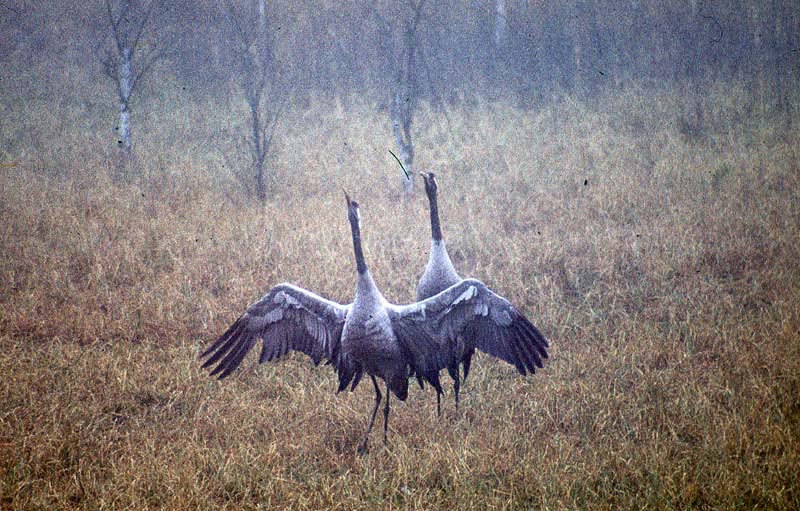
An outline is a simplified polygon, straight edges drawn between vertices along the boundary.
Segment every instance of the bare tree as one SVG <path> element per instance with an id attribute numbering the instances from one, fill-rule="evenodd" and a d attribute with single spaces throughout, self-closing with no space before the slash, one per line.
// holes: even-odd
<path id="1" fill-rule="evenodd" d="M 278 84 L 274 54 L 274 43 L 269 27 L 266 0 L 257 0 L 253 2 L 234 3 L 230 0 L 226 0 L 224 12 L 227 28 L 232 36 L 232 51 L 237 70 L 238 81 L 250 111 L 251 121 L 249 140 L 257 196 L 262 200 L 266 198 L 267 190 L 266 160 L 285 101 L 278 92 Z"/>
<path id="2" fill-rule="evenodd" d="M 505 0 L 495 0 L 495 14 L 494 37 L 494 45 L 496 53 L 499 55 L 503 53 L 507 44 L 508 38 L 508 24 Z"/>
<path id="3" fill-rule="evenodd" d="M 399 43 L 395 35 L 397 31 L 392 23 L 376 10 L 376 16 L 379 23 L 380 47 L 391 82 L 389 87 L 391 105 L 390 112 L 393 134 L 399 153 L 399 157 L 406 171 L 403 180 L 403 190 L 405 194 L 413 193 L 414 177 L 414 147 L 412 135 L 412 126 L 419 95 L 418 75 L 420 70 L 419 30 L 422 12 L 425 0 L 405 0 L 402 4 L 402 23 Z"/>
<path id="4" fill-rule="evenodd" d="M 131 99 L 138 90 L 144 77 L 156 61 L 163 57 L 170 44 L 168 40 L 157 38 L 154 30 L 155 22 L 165 4 L 165 0 L 105 0 L 107 19 L 110 35 L 100 49 L 100 59 L 106 75 L 116 82 L 119 105 L 119 115 L 117 144 L 123 157 L 122 162 L 127 161 L 132 153 L 131 122 Z"/>

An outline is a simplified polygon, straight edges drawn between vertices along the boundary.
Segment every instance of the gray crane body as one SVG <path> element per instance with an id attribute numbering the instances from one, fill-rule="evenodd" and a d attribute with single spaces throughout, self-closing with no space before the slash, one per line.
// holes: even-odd
<path id="1" fill-rule="evenodd" d="M 360 365 L 367 374 L 377 376 L 386 381 L 389 389 L 401 400 L 406 400 L 408 392 L 408 362 L 404 359 L 401 348 L 391 326 L 391 321 L 387 312 L 388 303 L 378 289 L 370 272 L 366 271 L 358 275 L 356 296 L 353 305 L 349 310 L 342 334 L 341 349 Z"/>
<path id="2" fill-rule="evenodd" d="M 417 286 L 416 299 L 420 301 L 435 295 L 453 285 L 463 280 L 456 272 L 447 252 L 443 239 L 432 239 L 428 262 L 424 272 Z"/>

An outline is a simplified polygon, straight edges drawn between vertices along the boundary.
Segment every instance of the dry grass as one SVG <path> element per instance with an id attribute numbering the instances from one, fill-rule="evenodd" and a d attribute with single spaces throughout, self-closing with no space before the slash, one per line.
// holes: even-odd
<path id="1" fill-rule="evenodd" d="M 145 180 L 113 181 L 107 154 L 86 145 L 93 127 L 67 129 L 66 156 L 32 139 L 3 156 L 22 163 L 0 174 L 0 279 L 0 507 L 12 509 L 237 508 L 608 509 L 628 508 L 797 509 L 800 505 L 800 181 L 798 131 L 783 132 L 779 116 L 752 114 L 744 90 L 728 85 L 705 99 L 706 127 L 699 132 L 682 133 L 683 94 L 633 91 L 591 106 L 567 101 L 541 112 L 527 112 L 499 103 L 451 113 L 449 122 L 429 111 L 418 120 L 421 166 L 439 173 L 445 232 L 454 261 L 463 274 L 479 277 L 513 301 L 551 338 L 552 356 L 543 372 L 520 379 L 510 367 L 481 355 L 463 391 L 463 410 L 456 414 L 449 398 L 442 419 L 436 418 L 434 394 L 413 389 L 406 404 L 394 404 L 388 447 L 374 434 L 369 455 L 354 455 L 372 400 L 370 385 L 336 396 L 334 373 L 299 356 L 257 368 L 249 358 L 240 373 L 220 384 L 198 368 L 197 352 L 272 284 L 288 280 L 343 302 L 352 298 L 354 272 L 341 187 L 362 203 L 367 260 L 390 301 L 408 302 L 428 254 L 427 212 L 423 196 L 404 204 L 395 197 L 400 174 L 385 150 L 392 145 L 384 118 L 362 103 L 319 105 L 286 118 L 272 163 L 278 175 L 274 198 L 265 205 L 250 204 L 222 163 L 220 142 L 232 122 L 212 108 L 202 115 L 166 96 L 149 107 L 168 114 L 143 118 L 139 158 Z M 66 128 L 46 115 L 37 121 L 45 138 Z"/>

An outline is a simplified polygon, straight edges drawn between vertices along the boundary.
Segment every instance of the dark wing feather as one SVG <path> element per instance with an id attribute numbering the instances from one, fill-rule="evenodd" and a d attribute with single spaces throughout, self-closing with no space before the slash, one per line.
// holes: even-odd
<path id="1" fill-rule="evenodd" d="M 427 299 L 410 305 L 390 307 L 390 316 L 395 333 L 401 343 L 411 355 L 412 370 L 419 374 L 428 375 L 451 366 L 455 362 L 470 359 L 475 348 L 505 361 L 514 366 L 521 374 L 534 373 L 537 367 L 541 368 L 543 359 L 547 357 L 547 341 L 534 325 L 509 302 L 475 279 L 466 279 Z"/>
<path id="2" fill-rule="evenodd" d="M 349 305 L 342 305 L 290 284 L 281 284 L 274 287 L 261 299 L 248 307 L 247 311 L 201 354 L 201 358 L 208 357 L 203 364 L 204 368 L 216 365 L 210 374 L 223 379 L 237 368 L 259 339 L 263 344 L 258 363 L 277 359 L 292 351 L 305 352 L 317 365 L 323 359 L 329 360 L 341 375 L 342 365 L 339 355 L 339 342 Z"/>

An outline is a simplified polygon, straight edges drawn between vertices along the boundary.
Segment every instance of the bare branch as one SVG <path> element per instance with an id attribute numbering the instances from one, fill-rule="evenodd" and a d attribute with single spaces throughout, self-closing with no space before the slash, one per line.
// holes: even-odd
<path id="1" fill-rule="evenodd" d="M 433 106 L 439 105 L 444 116 L 449 130 L 452 134 L 452 123 L 450 118 L 444 101 L 438 91 L 435 85 L 435 81 L 429 65 L 424 51 L 420 48 L 420 59 L 426 74 L 426 83 L 429 85 Z"/>
<path id="2" fill-rule="evenodd" d="M 131 46 L 134 49 L 138 48 L 139 41 L 142 35 L 145 31 L 150 22 L 151 17 L 157 6 L 160 8 L 163 4 L 163 0 L 152 0 L 148 6 L 145 12 L 143 19 L 141 20 L 136 28 L 136 33 L 135 33 L 133 42 Z"/>
<path id="3" fill-rule="evenodd" d="M 108 15 L 118 52 L 122 53 L 127 44 L 127 33 L 124 34 L 119 31 L 120 25 L 124 20 L 128 23 L 127 16 L 130 5 L 128 1 L 124 2 L 118 15 L 115 19 L 110 2 L 110 0 L 106 0 L 106 6 Z"/>
<path id="4" fill-rule="evenodd" d="M 282 97 L 278 104 L 277 108 L 272 113 L 268 114 L 268 119 L 263 129 L 262 136 L 263 138 L 268 132 L 269 134 L 264 144 L 262 158 L 265 157 L 271 145 L 274 135 L 276 131 L 276 127 L 288 102 L 285 97 Z"/>
<path id="5" fill-rule="evenodd" d="M 117 79 L 116 59 L 114 57 L 113 52 L 109 48 L 105 47 L 105 40 L 102 40 L 96 44 L 94 49 L 94 53 L 101 65 L 104 74 L 113 80 Z"/>
<path id="6" fill-rule="evenodd" d="M 412 7 L 413 17 L 411 23 L 411 30 L 415 32 L 421 18 L 422 10 L 425 4 L 425 0 L 420 0 L 415 4 L 412 0 L 410 3 Z"/>
<path id="7" fill-rule="evenodd" d="M 160 46 L 150 50 L 148 54 L 141 59 L 142 64 L 132 79 L 131 88 L 132 93 L 137 89 L 141 78 L 146 74 L 147 74 L 154 64 L 158 61 L 166 54 L 168 46 L 166 45 L 160 45 Z"/>
<path id="8" fill-rule="evenodd" d="M 0 3 L 0 6 L 16 14 L 17 15 L 21 15 L 22 13 L 21 11 L 10 6 L 5 4 L 6 3 Z"/>
<path id="9" fill-rule="evenodd" d="M 226 10 L 225 8 L 225 13 L 232 24 L 234 29 L 235 35 L 237 35 L 244 51 L 247 51 L 252 44 L 251 37 L 242 25 L 241 21 L 237 14 L 237 11 L 231 0 L 225 0 Z"/>
<path id="10" fill-rule="evenodd" d="M 106 0 L 105 3 L 107 10 L 108 19 L 111 26 L 116 46 L 117 46 L 118 50 L 121 48 L 119 35 L 118 30 L 118 20 L 115 20 L 112 11 L 110 0 Z"/>

